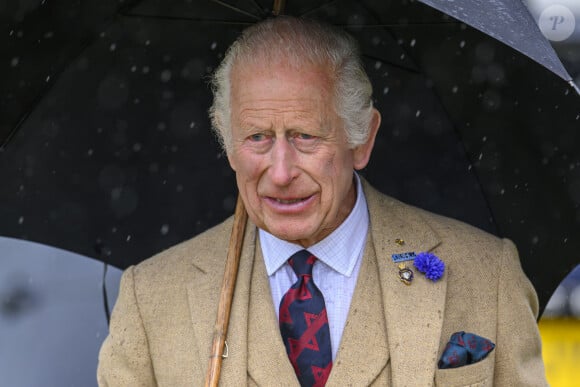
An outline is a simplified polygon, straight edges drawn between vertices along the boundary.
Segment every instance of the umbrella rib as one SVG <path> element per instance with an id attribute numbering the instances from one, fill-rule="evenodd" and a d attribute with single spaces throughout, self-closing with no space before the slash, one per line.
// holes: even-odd
<path id="1" fill-rule="evenodd" d="M 110 310 L 108 300 L 107 286 L 106 281 L 108 268 L 108 264 L 104 263 L 103 269 L 102 282 L 102 293 L 105 313 L 107 324 L 108 327 L 110 323 Z"/>
<path id="2" fill-rule="evenodd" d="M 310 9 L 304 12 L 303 12 L 301 16 L 305 16 L 326 6 L 332 3 L 336 2 L 336 0 L 329 0 L 329 1 L 322 3 L 317 6 Z"/>
<path id="3" fill-rule="evenodd" d="M 253 4 L 256 8 L 256 9 L 261 15 L 266 16 L 267 14 L 266 10 L 255 0 L 248 0 L 250 4 Z"/>
<path id="4" fill-rule="evenodd" d="M 210 0 L 210 1 L 232 10 L 239 13 L 252 18 L 255 20 L 261 20 L 260 17 L 232 5 L 220 0 Z"/>

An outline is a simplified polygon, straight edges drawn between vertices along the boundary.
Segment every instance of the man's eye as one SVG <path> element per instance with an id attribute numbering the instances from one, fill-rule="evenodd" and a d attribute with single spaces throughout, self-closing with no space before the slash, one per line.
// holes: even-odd
<path id="1" fill-rule="evenodd" d="M 299 139 L 304 140 L 310 140 L 315 138 L 315 136 L 304 133 L 298 133 L 297 136 Z"/>
<path id="2" fill-rule="evenodd" d="M 249 138 L 251 141 L 256 142 L 264 141 L 266 138 L 265 134 L 261 133 L 255 133 L 257 134 L 252 134 Z"/>

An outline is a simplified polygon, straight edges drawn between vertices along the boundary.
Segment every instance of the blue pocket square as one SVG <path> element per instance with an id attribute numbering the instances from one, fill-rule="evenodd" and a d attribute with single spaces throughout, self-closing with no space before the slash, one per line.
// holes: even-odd
<path id="1" fill-rule="evenodd" d="M 450 339 L 438 363 L 439 369 L 455 368 L 475 363 L 485 358 L 494 348 L 495 344 L 489 340 L 483 337 L 474 334 L 461 331 L 453 334 Z"/>

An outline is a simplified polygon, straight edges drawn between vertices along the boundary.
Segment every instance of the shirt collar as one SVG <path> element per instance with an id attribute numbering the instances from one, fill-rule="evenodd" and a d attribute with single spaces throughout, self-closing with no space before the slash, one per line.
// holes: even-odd
<path id="1" fill-rule="evenodd" d="M 308 251 L 314 255 L 321 261 L 346 277 L 351 275 L 359 255 L 364 246 L 368 229 L 369 219 L 367 205 L 359 176 L 355 173 L 357 192 L 357 197 L 354 207 L 349 215 L 338 228 L 325 238 L 314 245 L 309 247 Z M 282 240 L 259 228 L 260 242 L 268 275 L 270 276 L 284 265 L 289 257 L 304 247 Z"/>

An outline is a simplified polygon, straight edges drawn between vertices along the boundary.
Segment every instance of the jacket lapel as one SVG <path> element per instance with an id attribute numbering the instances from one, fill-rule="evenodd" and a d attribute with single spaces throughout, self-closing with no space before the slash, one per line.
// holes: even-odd
<path id="1" fill-rule="evenodd" d="M 378 262 L 380 283 L 383 292 L 384 306 L 391 364 L 393 386 L 429 386 L 433 384 L 443 320 L 446 294 L 447 278 L 446 274 L 437 282 L 428 280 L 414 268 L 412 261 L 404 262 L 414 273 L 414 278 L 410 286 L 400 281 L 398 264 L 392 261 L 392 255 L 398 253 L 431 251 L 440 244 L 440 240 L 433 230 L 427 225 L 416 211 L 409 211 L 406 206 L 395 200 L 382 196 L 365 183 L 365 190 L 370 214 L 371 232 Z M 403 240 L 403 244 L 395 242 L 397 238 Z M 446 257 L 440 257 L 444 262 Z"/>
<path id="2" fill-rule="evenodd" d="M 379 285 L 379 278 L 375 253 L 370 238 L 367 238 L 364 256 L 350 308 L 347 323 L 344 330 L 341 344 L 328 381 L 327 386 L 370 385 L 387 365 L 389 358 L 389 354 L 382 298 Z"/>
<path id="3" fill-rule="evenodd" d="M 248 301 L 252 269 L 254 262 L 255 240 L 256 236 L 255 227 L 252 223 L 248 221 L 240 261 L 226 340 L 228 348 L 228 357 L 223 359 L 220 380 L 221 385 L 235 385 L 247 378 L 247 337 Z M 190 311 L 199 354 L 199 364 L 203 366 L 205 375 L 208 366 L 220 292 L 223 279 L 226 252 L 221 244 L 216 242 L 215 254 L 209 254 L 203 259 L 198 260 L 194 264 L 201 273 L 188 284 L 188 294 Z M 229 241 L 231 229 L 231 219 L 228 225 L 221 228 L 223 235 L 217 235 L 215 241 Z M 219 271 L 215 269 L 220 263 L 222 267 Z"/>
<path id="4" fill-rule="evenodd" d="M 296 376 L 285 350 L 274 308 L 266 269 L 259 242 L 256 247 L 254 270 L 252 277 L 250 296 L 248 331 L 248 374 L 258 386 L 284 385 L 289 386 L 299 386 Z"/>

